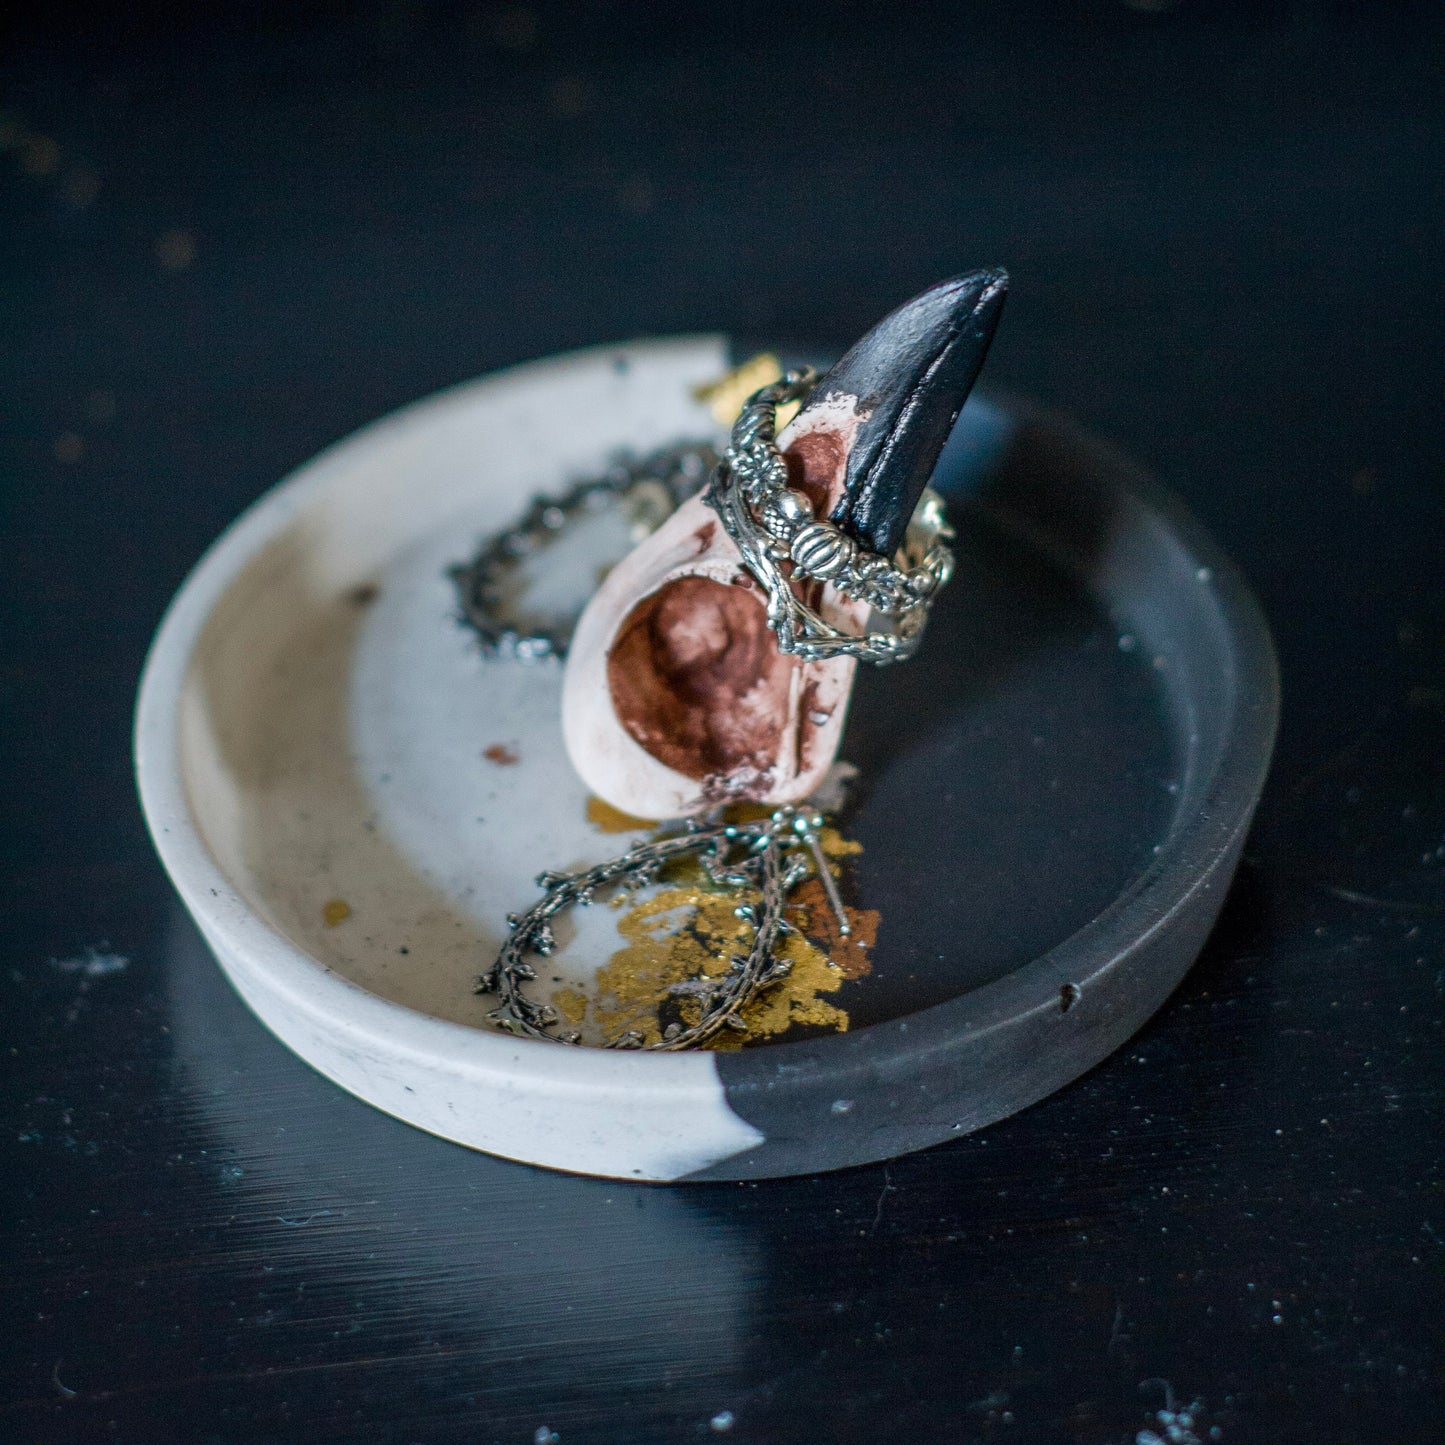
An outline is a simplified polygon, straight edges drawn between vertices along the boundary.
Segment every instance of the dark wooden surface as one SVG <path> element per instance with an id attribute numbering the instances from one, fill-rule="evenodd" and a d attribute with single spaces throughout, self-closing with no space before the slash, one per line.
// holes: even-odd
<path id="1" fill-rule="evenodd" d="M 1180 1441 L 1435 1441 L 1441 1438 L 1440 1002 L 1445 962 L 1445 613 L 1442 511 L 1441 117 L 1436 7 L 1079 3 L 1067 6 L 673 8 L 379 4 L 12 13 L 0 62 L 0 201 L 4 910 L 0 1439 L 28 1442 L 454 1442 L 827 1441 L 1147 1442 L 1162 1408 L 1201 1401 Z M 1209 523 L 1252 578 L 1274 623 L 1284 668 L 1284 731 L 1260 823 L 1221 927 L 1190 979 L 1134 1043 L 1062 1094 L 978 1136 L 876 1168 L 764 1185 L 644 1189 L 563 1177 L 468 1154 L 390 1121 L 320 1081 L 251 1020 L 208 962 L 146 843 L 129 780 L 128 715 L 145 642 L 188 565 L 242 505 L 326 442 L 408 398 L 512 360 L 629 334 L 708 328 L 835 346 L 932 278 L 997 261 L 1015 277 L 990 381 L 1070 410 L 1151 464 Z"/>

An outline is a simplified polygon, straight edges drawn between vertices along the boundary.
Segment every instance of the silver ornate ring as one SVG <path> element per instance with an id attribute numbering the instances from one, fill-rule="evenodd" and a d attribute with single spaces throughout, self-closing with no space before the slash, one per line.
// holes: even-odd
<path id="1" fill-rule="evenodd" d="M 789 486 L 786 464 L 776 443 L 777 408 L 808 394 L 818 379 L 809 368 L 793 372 L 752 394 L 732 428 L 730 445 L 713 474 L 703 499 L 715 509 L 742 556 L 746 568 L 767 592 L 769 622 L 780 650 L 813 662 L 848 655 L 877 665 L 902 660 L 917 651 L 932 602 L 953 573 L 954 556 L 949 544 L 955 534 L 946 519 L 942 497 L 928 488 L 915 510 L 902 545 L 893 559 L 866 550 L 833 522 L 815 517 L 810 499 Z M 844 597 L 893 619 L 893 629 L 869 630 L 858 636 L 837 630 L 798 597 L 793 584 L 801 577 L 828 583 Z"/>

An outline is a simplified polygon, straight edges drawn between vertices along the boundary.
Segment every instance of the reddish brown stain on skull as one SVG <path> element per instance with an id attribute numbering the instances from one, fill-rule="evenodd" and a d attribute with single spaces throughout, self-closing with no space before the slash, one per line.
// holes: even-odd
<path id="1" fill-rule="evenodd" d="M 797 730 L 797 771 L 802 774 L 813 767 L 816 746 L 820 729 L 831 719 L 832 710 L 820 708 L 817 700 L 819 689 L 817 679 L 809 679 L 802 688 Z"/>
<path id="2" fill-rule="evenodd" d="M 783 454 L 791 487 L 805 494 L 812 504 L 816 515 L 825 517 L 831 509 L 844 476 L 848 450 L 843 438 L 836 431 L 818 430 L 806 433 L 791 442 Z"/>
<path id="3" fill-rule="evenodd" d="M 620 627 L 607 659 L 609 685 L 617 717 L 630 737 L 660 762 L 691 779 L 726 779 L 741 774 L 767 774 L 774 766 L 789 726 L 788 700 L 797 659 L 779 654 L 757 594 L 703 577 L 691 576 L 674 580 L 637 604 Z"/>
<path id="4" fill-rule="evenodd" d="M 693 535 L 697 543 L 697 555 L 701 555 L 709 550 L 716 536 L 717 528 L 717 523 L 709 521 L 696 529 Z"/>

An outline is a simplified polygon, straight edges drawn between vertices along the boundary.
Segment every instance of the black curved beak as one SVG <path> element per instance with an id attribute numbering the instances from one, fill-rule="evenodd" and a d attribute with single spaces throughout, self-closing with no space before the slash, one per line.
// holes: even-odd
<path id="1" fill-rule="evenodd" d="M 1008 279 L 1005 271 L 992 267 L 940 282 L 893 311 L 857 342 L 818 383 L 802 410 L 831 397 L 852 396 L 863 419 L 853 436 L 847 460 L 845 491 L 830 517 L 864 547 L 890 557 L 896 549 L 988 351 L 1007 291 Z"/>

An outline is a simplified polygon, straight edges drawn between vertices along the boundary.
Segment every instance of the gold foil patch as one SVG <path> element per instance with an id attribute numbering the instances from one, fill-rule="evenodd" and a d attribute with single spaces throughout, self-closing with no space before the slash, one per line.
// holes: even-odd
<path id="1" fill-rule="evenodd" d="M 688 858 L 665 871 L 659 888 L 640 898 L 621 895 L 612 902 L 619 912 L 617 930 L 627 942 L 598 971 L 591 1000 L 574 988 L 564 989 L 552 1001 L 569 1024 L 608 1037 L 635 1029 L 648 1045 L 659 1041 L 668 1022 L 696 1023 L 698 1003 L 669 993 L 673 985 L 726 972 L 735 953 L 746 953 L 751 945 L 752 927 L 734 911 L 742 904 L 758 902 L 756 892 L 717 886 L 696 859 Z M 762 992 L 742 1013 L 748 1032 L 724 1031 L 705 1047 L 734 1050 L 751 1039 L 778 1037 L 799 1026 L 844 1031 L 850 1026 L 847 1012 L 828 997 L 871 970 L 868 952 L 877 939 L 878 912 L 846 907 L 851 933 L 843 936 L 819 880 L 808 877 L 793 892 L 786 918 L 800 931 L 785 937 L 777 951 L 793 965 L 790 975 Z M 842 860 L 862 853 L 861 845 L 826 826 L 819 840 L 836 876 Z M 594 800 L 588 806 L 588 819 L 604 831 L 620 831 L 607 815 L 617 812 Z M 759 811 L 745 805 L 737 810 L 739 822 Z M 643 825 L 627 818 L 628 829 Z"/>

